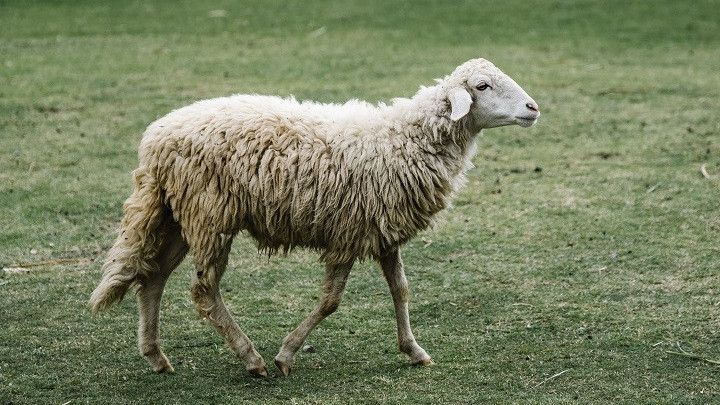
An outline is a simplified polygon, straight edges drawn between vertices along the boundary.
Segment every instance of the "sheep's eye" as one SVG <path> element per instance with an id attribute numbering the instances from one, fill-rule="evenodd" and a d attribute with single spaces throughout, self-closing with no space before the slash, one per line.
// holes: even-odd
<path id="1" fill-rule="evenodd" d="M 483 91 L 489 88 L 492 89 L 492 87 L 486 83 L 483 82 L 476 86 L 476 90 Z"/>

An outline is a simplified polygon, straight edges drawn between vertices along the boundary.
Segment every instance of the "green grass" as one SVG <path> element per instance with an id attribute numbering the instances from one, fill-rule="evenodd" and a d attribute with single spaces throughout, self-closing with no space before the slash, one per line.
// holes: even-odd
<path id="1" fill-rule="evenodd" d="M 720 360 L 720 186 L 720 1 L 521 1 L 498 2 L 289 2 L 68 2 L 0 1 L 0 266 L 9 267 L 61 258 L 90 258 L 93 263 L 37 266 L 27 273 L 0 272 L 0 403 L 7 403 L 438 403 L 707 403 L 720 401 L 719 367 L 710 363 L 666 352 L 681 348 L 708 359 Z M 478 140 L 479 152 L 467 186 L 438 225 L 407 245 L 404 253 L 412 290 L 411 315 L 418 340 L 437 361 L 433 368 L 411 368 L 397 351 L 391 301 L 379 271 L 370 263 L 357 264 L 340 310 L 321 324 L 308 340 L 318 353 L 300 353 L 290 378 L 251 379 L 211 328 L 198 320 L 188 294 L 190 264 L 184 263 L 171 279 L 163 304 L 163 344 L 178 373 L 155 376 L 135 349 L 135 302 L 130 298 L 105 315 L 91 318 L 85 304 L 99 276 L 99 261 L 112 240 L 123 200 L 129 195 L 139 136 L 150 121 L 196 99 L 253 91 L 336 102 L 357 96 L 374 102 L 408 94 L 477 55 L 487 57 L 516 79 L 540 104 L 544 117 L 530 130 L 512 127 L 488 131 Z M 323 272 L 314 255 L 301 251 L 269 260 L 257 254 L 250 239 L 237 240 L 223 285 L 227 304 L 268 361 L 275 355 L 281 340 L 314 306 Z M 698 169 L 704 163 L 714 178 L 705 180 Z M 213 9 L 226 10 L 226 17 L 208 17 Z"/>

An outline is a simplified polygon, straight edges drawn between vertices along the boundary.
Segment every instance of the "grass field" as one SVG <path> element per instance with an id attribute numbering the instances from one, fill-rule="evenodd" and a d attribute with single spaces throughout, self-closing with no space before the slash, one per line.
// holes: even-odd
<path id="1" fill-rule="evenodd" d="M 720 401 L 720 131 L 720 1 L 476 1 L 463 3 L 371 1 L 282 2 L 45 2 L 4 0 L 0 4 L 0 266 L 0 382 L 0 403 L 454 403 L 708 403 Z M 356 264 L 341 310 L 322 323 L 309 339 L 317 353 L 300 353 L 289 378 L 251 379 L 212 329 L 197 318 L 188 291 L 191 267 L 187 260 L 172 277 L 163 302 L 161 330 L 166 351 L 177 371 L 174 375 L 155 375 L 136 351 L 136 304 L 130 297 L 107 314 L 91 318 L 86 304 L 128 194 L 140 132 L 156 117 L 195 100 L 234 93 L 260 92 L 333 102 L 358 97 L 376 102 L 411 94 L 465 60 L 485 56 L 517 80 L 539 104 L 544 116 L 532 130 L 510 127 L 484 132 L 467 186 L 436 227 L 407 245 L 404 252 L 412 292 L 411 315 L 418 340 L 438 364 L 428 368 L 408 367 L 396 348 L 392 302 L 379 270 L 371 263 Z M 267 361 L 272 359 L 284 337 L 315 304 L 323 271 L 315 255 L 300 251 L 268 259 L 257 253 L 250 239 L 237 240 L 223 285 L 227 304 Z M 698 357 L 677 355 L 682 349 Z M 699 172 L 704 163 L 710 179 Z"/>

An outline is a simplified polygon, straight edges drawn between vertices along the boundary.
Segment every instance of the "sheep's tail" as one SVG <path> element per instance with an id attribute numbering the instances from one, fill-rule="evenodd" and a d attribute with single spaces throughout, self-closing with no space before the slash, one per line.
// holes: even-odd
<path id="1" fill-rule="evenodd" d="M 166 213 L 161 190 L 156 181 L 146 169 L 141 167 L 133 171 L 134 183 L 134 189 L 132 194 L 123 205 L 124 216 L 121 222 L 118 237 L 109 252 L 103 266 L 103 275 L 98 285 L 93 292 L 89 302 L 91 309 L 94 313 L 106 309 L 113 304 L 120 302 L 129 288 L 136 282 L 138 276 L 147 275 L 157 268 L 156 257 L 159 247 L 160 239 L 157 234 L 158 227 Z"/>

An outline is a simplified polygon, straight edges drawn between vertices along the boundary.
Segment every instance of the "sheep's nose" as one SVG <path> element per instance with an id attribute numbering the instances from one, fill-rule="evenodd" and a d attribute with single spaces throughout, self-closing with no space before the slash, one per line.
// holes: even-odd
<path id="1" fill-rule="evenodd" d="M 534 102 L 528 102 L 527 104 L 526 102 L 526 107 L 530 110 L 535 112 L 539 112 L 538 105 Z"/>

